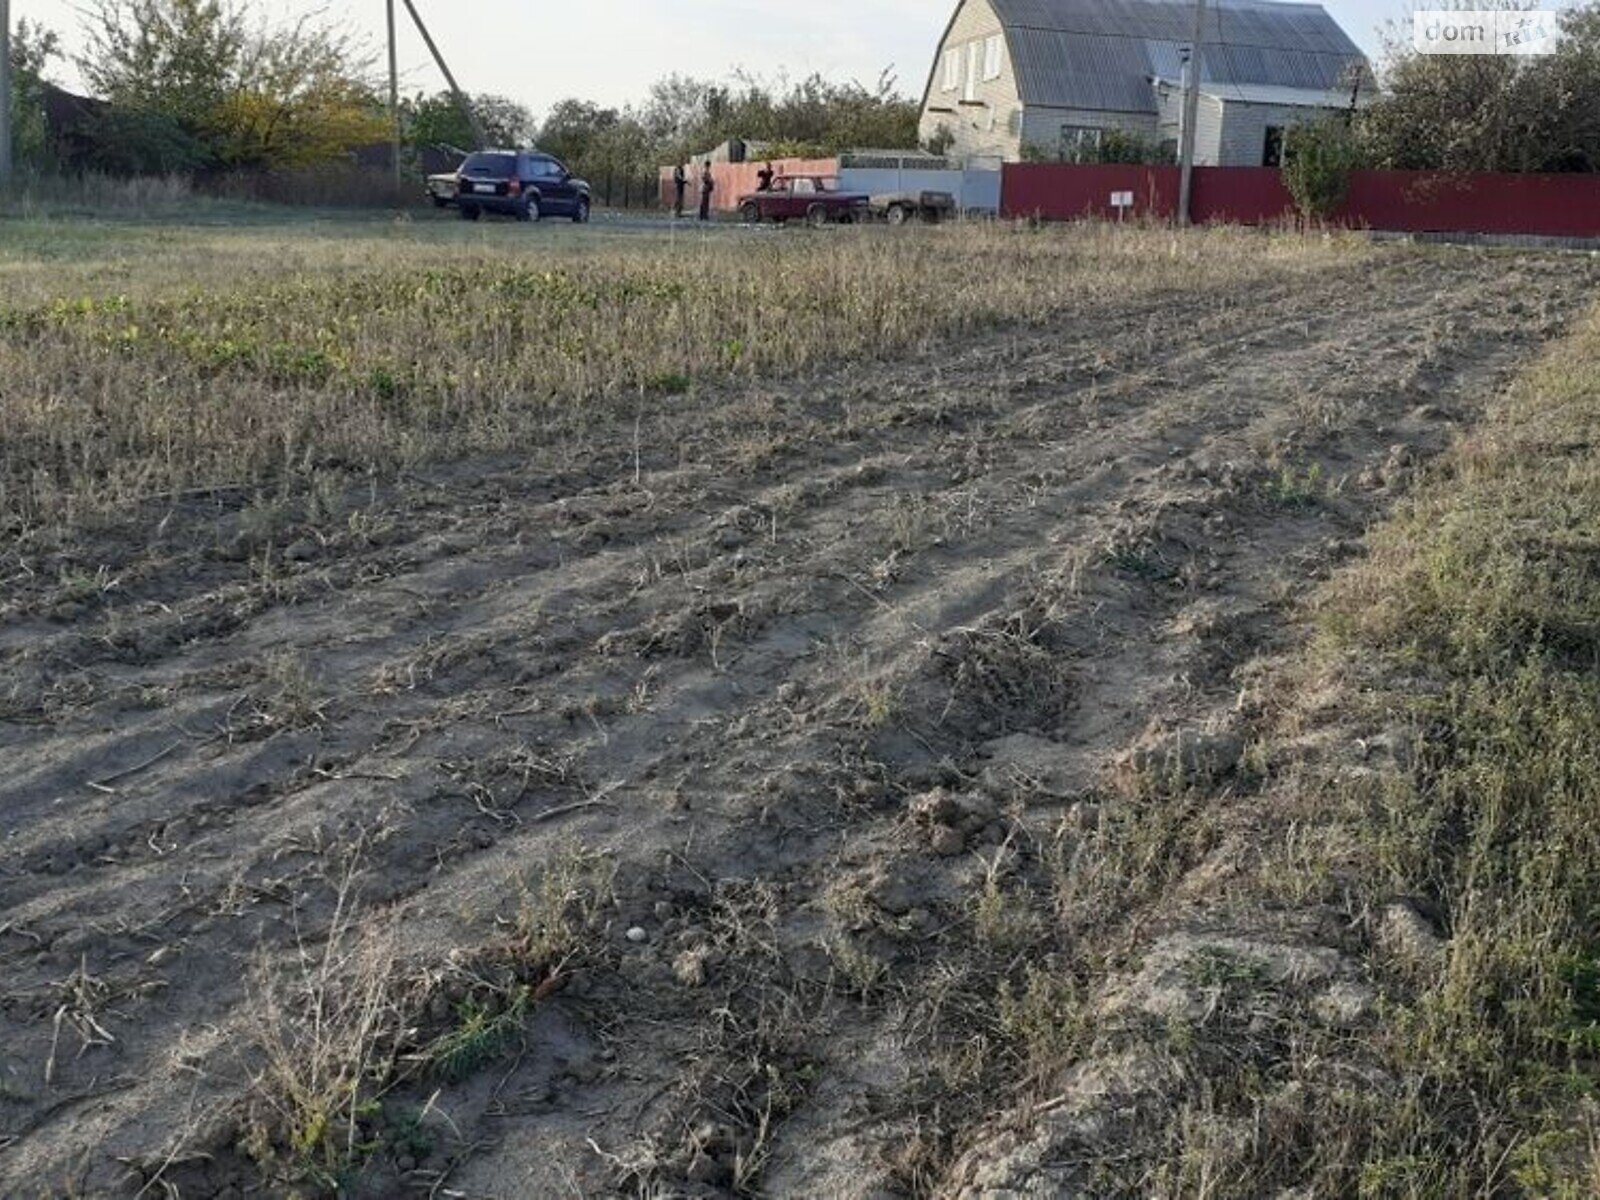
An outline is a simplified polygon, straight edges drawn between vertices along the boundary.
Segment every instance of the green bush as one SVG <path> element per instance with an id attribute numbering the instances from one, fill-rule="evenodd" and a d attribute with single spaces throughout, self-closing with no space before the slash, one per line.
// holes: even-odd
<path id="1" fill-rule="evenodd" d="M 25 168 L 41 169 L 49 163 L 49 134 L 45 111 L 43 74 L 52 59 L 59 56 L 59 40 L 55 34 L 24 19 L 19 21 L 11 42 L 13 150 L 17 164 Z"/>
<path id="2" fill-rule="evenodd" d="M 1283 179 L 1299 213 L 1306 220 L 1325 220 L 1337 210 L 1348 194 L 1350 173 L 1361 165 L 1359 148 L 1343 115 L 1292 127 L 1286 136 L 1282 171 Z"/>

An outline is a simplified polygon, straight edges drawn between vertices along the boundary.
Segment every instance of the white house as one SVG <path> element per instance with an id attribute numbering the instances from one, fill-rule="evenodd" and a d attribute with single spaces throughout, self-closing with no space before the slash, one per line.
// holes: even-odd
<path id="1" fill-rule="evenodd" d="M 1182 81 L 1193 31 L 1193 0 L 961 0 L 942 39 L 923 99 L 920 134 L 925 142 L 945 142 L 951 156 L 968 160 L 1016 161 L 1026 156 L 1092 160 L 1108 131 L 1120 131 L 1169 150 L 1179 141 Z M 1200 110 L 1196 125 L 1196 161 L 1202 165 L 1270 165 L 1276 161 L 1285 128 L 1321 113 L 1363 102 L 1375 93 L 1370 67 L 1360 50 L 1320 5 L 1262 0 L 1208 0 L 1200 58 Z"/>

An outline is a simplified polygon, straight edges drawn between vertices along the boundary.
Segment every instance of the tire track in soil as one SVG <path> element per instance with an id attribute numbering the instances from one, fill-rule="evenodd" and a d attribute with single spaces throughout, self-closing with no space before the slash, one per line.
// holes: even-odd
<path id="1" fill-rule="evenodd" d="M 1131 530 L 1162 545 L 1227 542 L 1228 556 L 1196 584 L 1250 615 L 1256 644 L 1274 637 L 1283 596 L 1259 572 L 1300 555 L 1359 529 L 1387 497 L 1341 495 L 1313 520 L 1260 505 L 1262 446 L 1354 476 L 1404 433 L 1422 454 L 1439 448 L 1450 426 L 1411 412 L 1432 393 L 1473 403 L 1581 294 L 1569 260 L 1400 257 L 1308 287 L 1294 280 L 1239 294 L 1166 338 L 1152 332 L 1161 306 L 1104 316 L 1086 326 L 984 337 L 947 353 L 719 394 L 699 436 L 683 414 L 653 420 L 649 458 L 595 436 L 594 486 L 557 498 L 514 467 L 464 487 L 473 515 L 396 510 L 412 540 L 353 556 L 338 595 L 303 571 L 287 598 L 143 662 L 114 664 L 123 695 L 152 679 L 176 692 L 131 730 L 117 701 L 52 715 L 0 743 L 24 762 L 0 792 L 14 835 L 0 860 L 0 901 L 10 920 L 0 962 L 13 980 L 3 1020 L 23 1062 L 42 1045 L 36 998 L 80 961 L 166 990 L 134 1007 L 115 1046 L 93 1049 L 63 1075 L 62 1088 L 120 1075 L 154 1079 L 108 1099 L 93 1118 L 69 1109 L 0 1155 L 0 1176 L 64 1164 L 64 1149 L 93 1139 L 131 1151 L 151 1145 L 165 1052 L 183 1029 L 238 1020 L 238 957 L 326 901 L 326 850 L 362 835 L 375 842 L 379 899 L 414 901 L 417 945 L 452 945 L 460 911 L 492 911 L 499 882 L 570 835 L 623 858 L 623 927 L 660 902 L 703 912 L 700 883 L 660 865 L 670 846 L 706 878 L 764 878 L 782 889 L 784 960 L 740 984 L 751 995 L 816 977 L 820 878 L 907 856 L 899 802 L 950 764 L 969 772 L 988 736 L 914 710 L 890 733 L 860 729 L 849 708 L 855 669 L 915 693 L 938 638 L 1026 608 L 1036 590 L 1050 592 L 1076 697 L 1072 716 L 1052 728 L 1086 780 L 1155 713 L 1193 719 L 1212 713 L 1227 688 L 1172 684 L 1184 660 L 1161 632 L 1192 595 L 1108 570 L 1103 551 Z M 612 1013 L 612 1082 L 567 1078 L 565 1103 L 504 1133 L 502 1149 L 466 1164 L 462 1178 L 489 1193 L 566 1171 L 600 1188 L 608 1169 L 577 1136 L 618 1147 L 692 1121 L 697 1103 L 672 1089 L 717 1008 L 739 999 L 678 988 L 658 961 L 635 967 L 625 967 L 549 1017 L 581 1026 L 584 1006 Z M 240 697 L 215 672 L 288 647 L 316 663 L 333 691 L 328 718 L 301 732 L 267 729 L 264 743 L 161 758 L 106 796 L 79 785 L 144 762 L 175 726 L 206 730 Z M 490 764 L 525 747 L 576 761 L 613 805 L 554 827 L 512 823 L 560 801 L 549 789 L 527 789 L 504 822 L 475 815 L 442 763 Z M 805 1187 L 876 1166 L 827 1106 L 801 1108 L 778 1140 L 771 1178 Z M 821 1057 L 816 1095 L 861 1101 L 848 1060 L 888 1036 L 885 1015 L 826 996 L 838 1049 Z M 447 664 L 416 689 L 342 697 L 339 690 L 421 653 Z M 1324 388 L 1347 410 L 1305 437 L 1284 412 Z M 182 978 L 144 969 L 151 948 L 183 936 Z M 1549 297 L 1547 313 L 1506 314 L 1496 301 L 1519 288 Z M 166 602 L 194 621 L 219 602 L 175 587 Z M 572 1119 L 603 1097 L 631 1099 L 611 1122 Z M 830 1157 L 791 1149 L 821 1133 L 847 1149 Z M 677 1015 L 672 1035 L 637 1024 L 643 1008 Z M 1220 487 L 1211 460 L 1237 460 L 1250 469 Z M 68 631 L 52 650 L 68 662 L 89 640 Z M 1055 583 L 1066 563 L 1080 568 L 1075 588 Z M 486 1103 L 463 1088 L 463 1120 Z M 599 536 L 557 537 L 562 520 Z"/>

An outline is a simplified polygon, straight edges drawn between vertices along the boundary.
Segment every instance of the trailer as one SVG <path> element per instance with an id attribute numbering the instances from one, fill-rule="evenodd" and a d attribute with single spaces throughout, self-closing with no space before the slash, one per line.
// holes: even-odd
<path id="1" fill-rule="evenodd" d="M 890 225 L 901 225 L 916 221 L 936 222 L 954 214 L 956 210 L 955 197 L 949 192 L 929 190 L 901 191 L 875 194 L 870 197 L 869 208 L 874 217 L 886 220 Z"/>

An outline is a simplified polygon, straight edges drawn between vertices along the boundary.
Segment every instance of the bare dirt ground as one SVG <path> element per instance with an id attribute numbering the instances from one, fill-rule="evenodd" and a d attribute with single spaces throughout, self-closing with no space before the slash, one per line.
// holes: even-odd
<path id="1" fill-rule="evenodd" d="M 258 514 L 196 504 L 137 549 L 85 540 L 77 564 L 108 567 L 92 586 L 0 551 L 0 1193 L 273 1195 L 249 1157 L 236 1108 L 259 1064 L 263 961 L 311 981 L 342 886 L 363 928 L 388 928 L 401 962 L 422 969 L 490 936 L 558 862 L 603 863 L 610 883 L 560 990 L 542 989 L 517 1037 L 471 1070 L 408 1091 L 410 1142 L 390 1138 L 350 1185 L 356 1194 L 503 1197 L 608 1194 L 830 1196 L 1096 1190 L 1064 1165 L 985 1162 L 987 1123 L 1021 1101 L 991 1010 L 1033 960 L 1003 953 L 970 978 L 951 965 L 1006 942 L 1003 879 L 1045 860 L 1112 803 L 1118 758 L 1164 731 L 1206 731 L 1221 755 L 1251 681 L 1300 644 L 1299 602 L 1503 381 L 1593 293 L 1584 259 L 1391 250 L 1303 282 L 1221 292 L 1195 304 L 1117 305 L 1082 323 L 982 336 L 918 357 L 703 393 L 517 461 L 469 462 L 324 504 L 323 519 L 263 529 Z"/>

